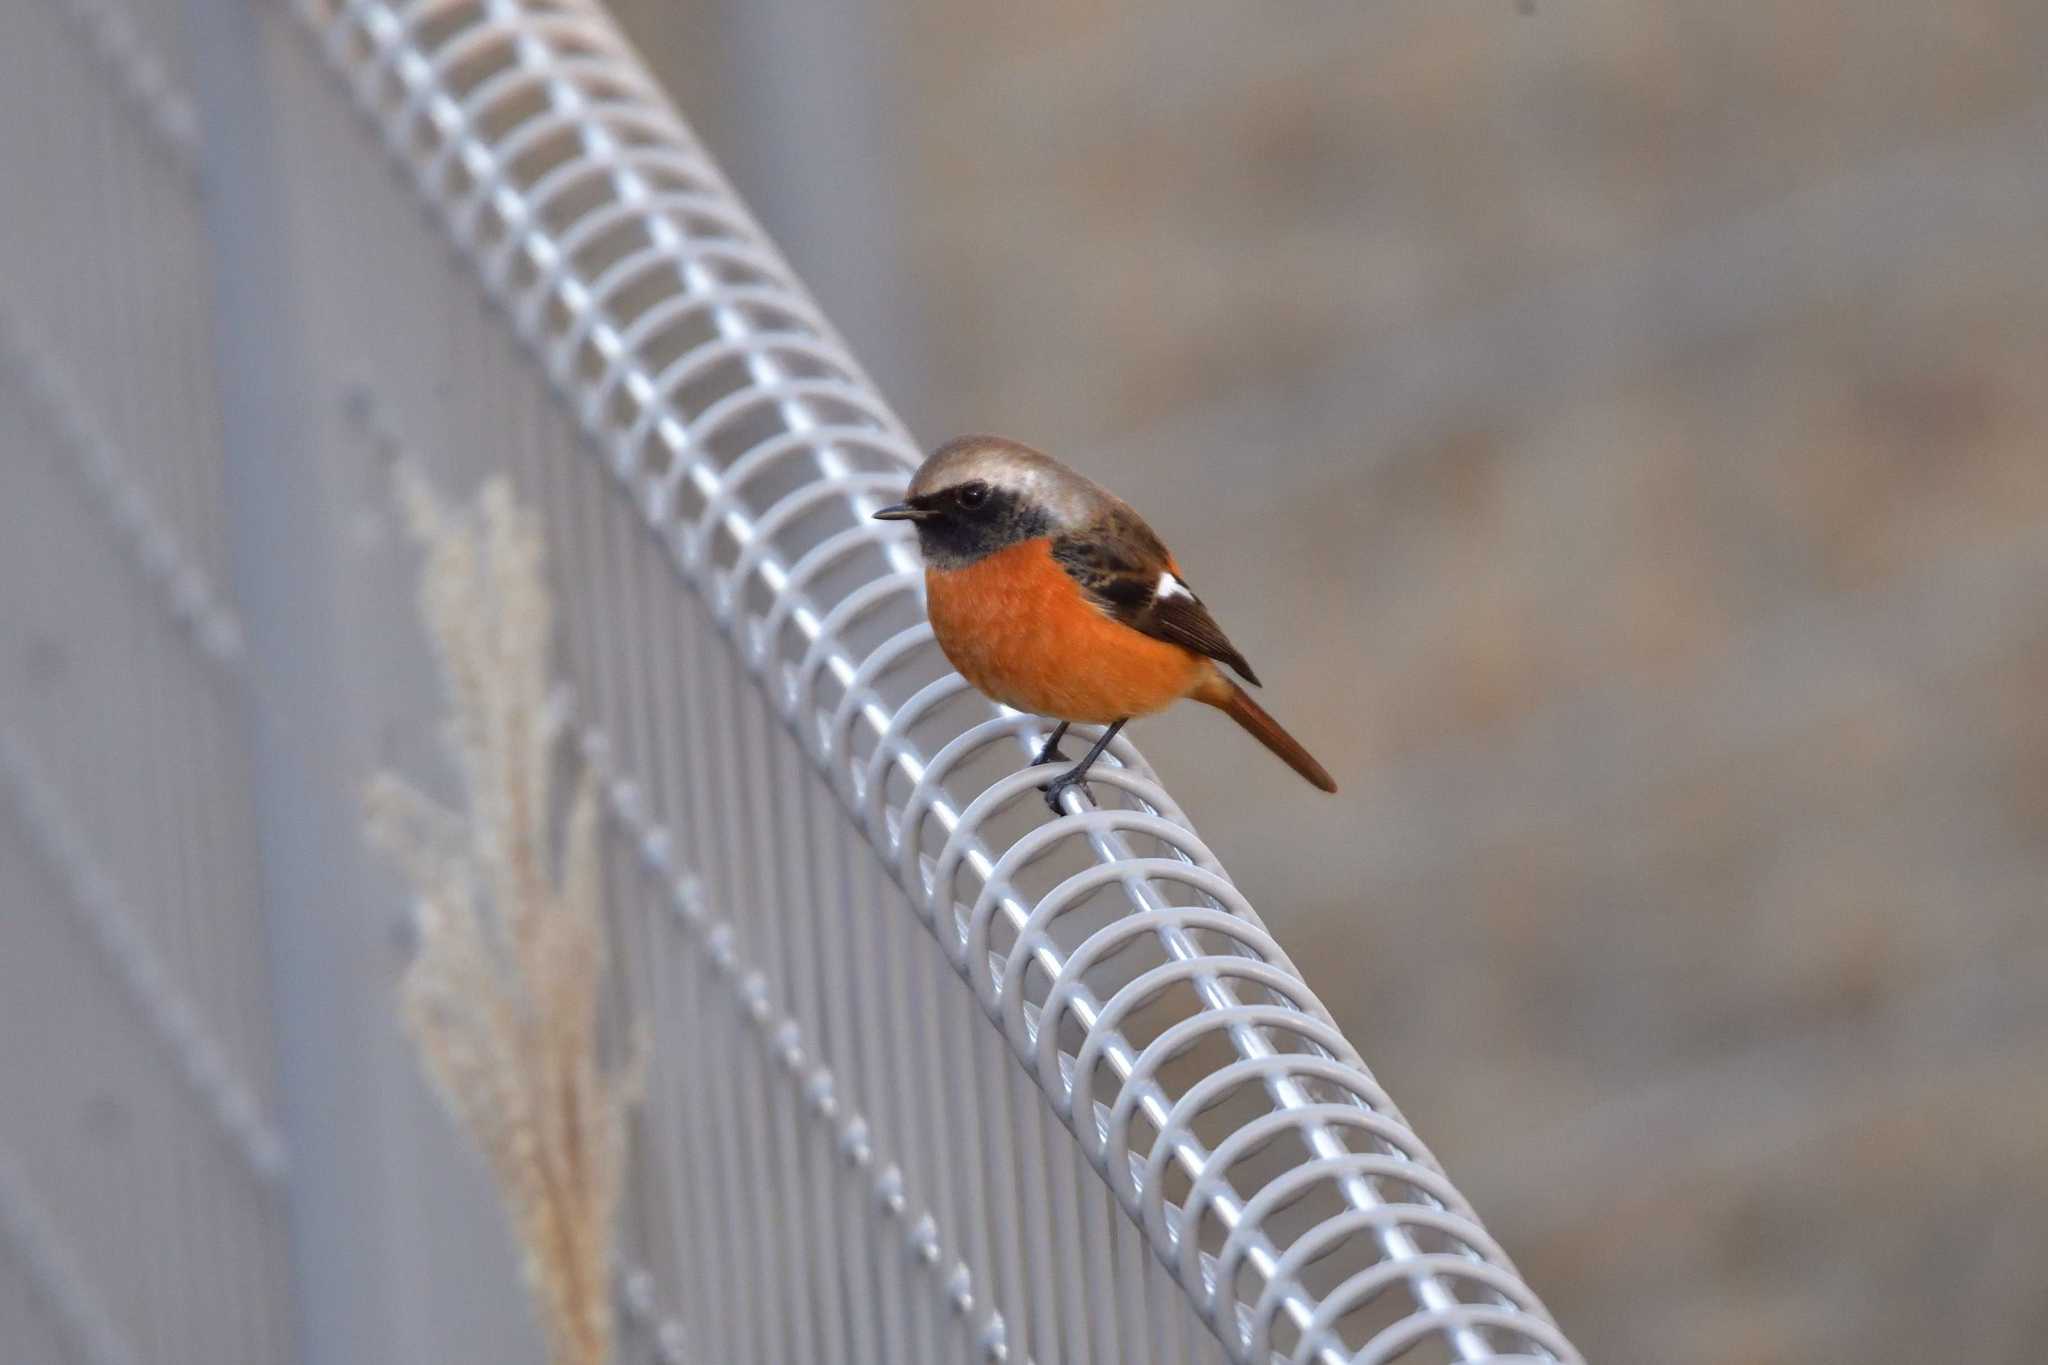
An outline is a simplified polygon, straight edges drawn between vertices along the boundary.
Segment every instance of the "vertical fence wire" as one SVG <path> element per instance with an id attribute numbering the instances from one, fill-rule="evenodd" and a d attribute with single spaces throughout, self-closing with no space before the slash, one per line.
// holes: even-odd
<path id="1" fill-rule="evenodd" d="M 0 524 L 0 847 L 0 1092 L 0 1280 L 0 1338 L 39 1357 L 37 1322 L 65 1360 L 200 1360 L 258 1365 L 287 1358 L 292 1299 L 282 1269 L 285 1145 L 274 1120 L 268 996 L 243 782 L 243 657 L 227 580 L 220 521 L 217 411 L 207 348 L 209 250 L 195 177 L 196 119 L 175 75 L 175 14 L 102 0 L 27 0 L 0 10 Z"/>
<path id="2" fill-rule="evenodd" d="M 1039 726 L 969 698 L 933 648 L 908 543 L 865 515 L 898 491 L 916 453 L 891 414 L 599 7 L 573 0 L 305 0 L 300 15 L 594 443 L 617 492 L 554 473 L 577 490 L 568 571 L 590 595 L 579 659 L 607 661 L 578 684 L 587 754 L 601 766 L 645 894 L 665 900 L 711 966 L 655 948 L 673 983 L 731 990 L 742 1012 L 701 1008 L 695 1038 L 662 1040 L 714 1058 L 693 1125 L 709 1169 L 664 1178 L 699 1200 L 701 1233 L 729 1249 L 690 1329 L 737 1359 L 788 1358 L 827 1336 L 819 1304 L 846 1309 L 857 1359 L 919 1355 L 904 1260 L 870 1255 L 809 1274 L 799 1227 L 837 1197 L 847 1223 L 891 1227 L 987 1358 L 1179 1350 L 1189 1302 L 1236 1360 L 1571 1359 L 1578 1358 L 1131 747 L 1049 825 L 1019 761 Z M 1094 1167 L 1134 1222 L 1080 1234 L 1114 1269 L 1107 1280 L 1062 1276 L 1058 1209 L 1049 1209 L 1057 1149 Z M 907 902 L 970 988 L 904 992 L 927 1018 L 900 1021 L 870 987 L 848 1002 L 845 977 L 869 982 L 926 961 L 900 938 Z M 662 637 L 681 696 L 655 692 L 631 654 Z M 691 754 L 716 780 L 678 781 L 666 743 L 680 704 Z M 681 611 L 677 580 L 699 592 L 689 630 L 664 638 L 648 617 Z M 792 1088 L 815 1121 L 808 1154 L 793 1146 Z M 628 504 L 645 523 L 628 550 L 611 527 Z"/>

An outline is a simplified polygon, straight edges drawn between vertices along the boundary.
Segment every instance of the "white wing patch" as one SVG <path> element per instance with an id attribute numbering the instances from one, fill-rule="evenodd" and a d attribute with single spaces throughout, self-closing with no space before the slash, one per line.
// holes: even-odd
<path id="1" fill-rule="evenodd" d="M 1169 571 L 1161 574 L 1155 590 L 1155 600 L 1165 599 L 1175 596 L 1193 598 L 1193 593 Z"/>

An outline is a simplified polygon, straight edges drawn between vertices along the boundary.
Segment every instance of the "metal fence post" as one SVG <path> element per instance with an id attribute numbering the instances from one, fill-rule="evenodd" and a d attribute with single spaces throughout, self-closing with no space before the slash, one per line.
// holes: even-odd
<path id="1" fill-rule="evenodd" d="M 410 601 L 359 579 L 344 549 L 359 510 L 389 501 L 379 467 L 339 456 L 331 385 L 315 374 L 303 339 L 305 286 L 274 129 L 286 91 L 274 88 L 273 44 L 296 41 L 281 10 L 250 0 L 185 0 L 214 264 L 215 328 L 225 445 L 227 525 L 252 677 L 253 777 L 270 945 L 282 1115 L 294 1159 L 289 1195 L 301 1365 L 535 1359 L 539 1353 L 505 1233 L 474 1158 L 431 1108 L 395 1019 L 401 897 L 367 863 L 362 841 L 361 783 L 377 762 L 378 732 L 399 714 L 431 718 L 439 704 L 430 691 L 385 683 L 410 634 Z"/>

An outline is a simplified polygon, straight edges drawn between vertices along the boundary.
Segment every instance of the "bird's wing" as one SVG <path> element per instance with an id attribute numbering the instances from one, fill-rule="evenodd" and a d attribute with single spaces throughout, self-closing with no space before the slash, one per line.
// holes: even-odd
<path id="1" fill-rule="evenodd" d="M 1224 663 L 1256 686 L 1258 677 L 1189 586 L 1181 579 L 1165 546 L 1142 520 L 1126 508 L 1117 508 L 1087 528 L 1055 536 L 1051 546 L 1054 557 L 1098 608 L 1129 627 Z"/>

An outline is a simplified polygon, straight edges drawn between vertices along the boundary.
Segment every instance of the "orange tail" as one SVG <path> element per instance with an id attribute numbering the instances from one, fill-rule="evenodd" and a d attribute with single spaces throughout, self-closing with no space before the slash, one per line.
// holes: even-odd
<path id="1" fill-rule="evenodd" d="M 1195 694 L 1196 698 L 1222 710 L 1305 779 L 1323 791 L 1334 794 L 1338 788 L 1327 771 L 1272 717 L 1257 704 L 1242 687 L 1222 676 L 1219 671 L 1214 684 Z"/>

